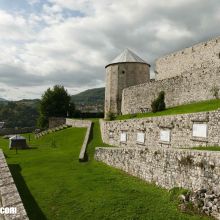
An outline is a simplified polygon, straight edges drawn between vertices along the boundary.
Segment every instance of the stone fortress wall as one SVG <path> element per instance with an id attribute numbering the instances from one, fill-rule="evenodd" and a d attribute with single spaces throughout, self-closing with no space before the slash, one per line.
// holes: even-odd
<path id="1" fill-rule="evenodd" d="M 124 89 L 122 97 L 122 114 L 128 114 L 137 113 L 141 112 L 141 108 L 146 108 L 151 109 L 151 104 L 153 100 L 157 97 L 160 91 L 165 91 L 165 102 L 167 107 L 171 107 L 194 102 L 209 100 L 214 98 L 213 87 L 220 87 L 220 67 L 216 68 L 211 68 L 207 66 L 207 68 L 201 69 L 197 69 L 192 72 L 188 72 L 176 77 L 171 78 L 157 81 L 153 81 L 145 84 L 142 84 Z"/>
<path id="2" fill-rule="evenodd" d="M 208 66 L 219 66 L 220 64 L 220 37 L 208 41 L 200 43 L 188 48 L 169 54 L 156 60 L 155 64 L 155 68 L 156 80 L 160 80 L 178 76 L 185 72 L 191 72 L 195 69 L 202 69 L 207 67 Z"/>
<path id="3" fill-rule="evenodd" d="M 108 121 L 100 120 L 101 130 L 103 142 L 114 146 L 125 147 L 146 147 L 153 148 L 157 147 L 170 148 L 188 148 L 198 146 L 220 146 L 220 110 L 215 111 L 184 114 L 155 117 L 149 117 L 145 118 L 124 120 Z M 169 140 L 164 140 L 161 136 L 165 130 L 165 135 L 169 135 Z M 199 129 L 203 130 L 203 134 L 196 134 L 196 129 Z M 123 141 L 122 139 L 123 134 L 125 139 Z M 206 127 L 204 128 L 197 128 L 200 127 Z M 139 134 L 139 139 L 137 137 Z"/>
<path id="4" fill-rule="evenodd" d="M 215 98 L 213 90 L 214 87 L 220 87 L 220 37 L 204 43 L 202 43 L 159 59 L 156 62 L 156 80 L 151 82 L 130 87 L 123 90 L 122 99 L 122 108 L 121 110 L 122 114 L 129 114 L 141 112 L 141 108 L 151 109 L 151 103 L 158 95 L 160 91 L 165 91 L 165 98 L 166 106 L 169 107 L 201 101 Z"/>
<path id="5" fill-rule="evenodd" d="M 220 219 L 220 188 L 219 184 L 220 178 L 220 152 L 199 151 L 181 148 L 190 148 L 198 146 L 220 146 L 220 109 L 215 111 L 144 118 L 124 120 L 107 121 L 100 119 L 100 125 L 103 142 L 118 147 L 110 148 L 96 148 L 95 155 L 95 159 L 122 170 L 147 181 L 169 189 L 175 187 L 182 187 L 194 191 L 199 191 L 204 199 L 202 202 L 202 210 L 206 213 L 213 215 L 215 218 Z M 166 106 L 169 107 L 201 101 L 215 99 L 214 88 L 220 88 L 220 37 L 210 41 L 198 44 L 194 46 L 158 59 L 156 62 L 156 80 L 123 89 L 121 110 L 122 114 L 132 114 L 140 112 L 144 109 L 151 109 L 151 103 L 158 95 L 160 91 L 164 91 Z M 197 198 L 191 202 L 198 203 Z"/>

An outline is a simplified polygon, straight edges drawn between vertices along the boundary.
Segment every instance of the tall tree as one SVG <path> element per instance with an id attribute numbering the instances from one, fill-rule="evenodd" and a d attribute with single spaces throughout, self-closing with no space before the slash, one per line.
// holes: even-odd
<path id="1" fill-rule="evenodd" d="M 47 127 L 48 125 L 48 121 L 49 117 L 65 117 L 72 116 L 74 112 L 75 108 L 74 109 L 74 104 L 70 102 L 71 98 L 71 97 L 62 85 L 55 85 L 52 89 L 48 88 L 42 96 L 40 103 L 40 116 L 38 120 L 38 125 L 41 127 Z"/>

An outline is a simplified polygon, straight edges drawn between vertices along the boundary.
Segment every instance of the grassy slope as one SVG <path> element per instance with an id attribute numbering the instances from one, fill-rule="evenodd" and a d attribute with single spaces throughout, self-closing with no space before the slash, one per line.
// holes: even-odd
<path id="1" fill-rule="evenodd" d="M 190 149 L 199 150 L 212 151 L 220 151 L 220 147 L 216 146 L 209 146 L 205 147 L 201 146 L 202 147 L 195 147 Z"/>
<path id="2" fill-rule="evenodd" d="M 112 219 L 116 220 L 129 219 L 166 220 L 189 219 L 207 219 L 194 216 L 190 216 L 179 212 L 176 203 L 170 200 L 170 195 L 167 191 L 128 175 L 120 171 L 93 160 L 94 147 L 99 146 L 103 146 L 100 135 L 99 125 L 97 119 L 93 129 L 93 137 L 89 144 L 88 154 L 90 160 L 86 163 L 78 163 L 78 157 L 80 149 L 86 130 L 82 128 L 72 128 L 57 132 L 54 136 L 56 147 L 52 149 L 51 144 L 53 137 L 52 133 L 38 140 L 31 140 L 32 145 L 37 149 L 19 151 L 16 156 L 15 151 L 8 151 L 8 141 L 0 138 L 0 146 L 4 149 L 9 165 L 22 198 L 31 220 L 36 219 L 66 220 L 91 219 Z"/>
<path id="3" fill-rule="evenodd" d="M 184 105 L 179 106 L 171 108 L 169 108 L 163 111 L 155 113 L 150 112 L 148 113 L 141 113 L 133 115 L 125 115 L 117 116 L 117 118 L 115 119 L 120 120 L 127 119 L 137 117 L 135 118 L 149 117 L 153 117 L 167 115 L 181 114 L 197 112 L 210 111 L 220 108 L 220 99 L 216 99 L 218 100 L 212 100 L 195 103 Z"/>

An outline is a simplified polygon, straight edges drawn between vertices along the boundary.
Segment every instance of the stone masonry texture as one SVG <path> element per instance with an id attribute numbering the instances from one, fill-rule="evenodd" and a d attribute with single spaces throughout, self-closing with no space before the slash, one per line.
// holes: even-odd
<path id="1" fill-rule="evenodd" d="M 96 148 L 95 157 L 96 160 L 101 161 L 109 165 L 122 170 L 130 174 L 157 185 L 169 189 L 176 187 L 181 187 L 198 193 L 200 198 L 193 196 L 194 197 L 192 201 L 195 204 L 202 201 L 202 211 L 207 214 L 214 216 L 216 219 L 220 219 L 220 187 L 219 183 L 220 179 L 220 152 L 196 151 L 181 149 L 171 149 L 159 148 L 152 149 L 144 147 L 145 148 Z"/>
<path id="2" fill-rule="evenodd" d="M 15 214 L 0 215 L 0 219 L 7 220 L 26 220 L 30 219 L 28 217 L 25 209 L 20 196 L 13 179 L 8 166 L 4 155 L 1 149 L 0 150 L 0 206 L 5 207 L 13 207 L 17 208 L 17 213 Z"/>
<path id="3" fill-rule="evenodd" d="M 204 188 L 209 189 L 213 189 L 220 192 L 220 152 L 201 151 L 181 149 L 173 149 L 157 148 L 153 149 L 145 147 L 141 148 L 120 148 L 114 147 L 108 148 L 96 148 L 95 157 L 96 160 L 104 162 L 109 165 L 123 170 L 128 173 L 150 182 L 154 183 L 168 189 L 175 187 L 181 187 L 192 190 L 198 190 Z"/>
<path id="4" fill-rule="evenodd" d="M 122 114 L 129 114 L 141 112 L 141 108 L 147 108 L 151 109 L 151 105 L 152 101 L 156 99 L 160 91 L 165 91 L 165 99 L 166 107 L 171 107 L 194 102 L 209 100 L 215 98 L 213 90 L 216 88 L 220 89 L 220 67 L 214 67 L 209 65 L 207 66 L 183 73 L 182 75 L 167 79 L 155 81 L 127 88 L 123 90 L 122 99 Z"/>
<path id="5" fill-rule="evenodd" d="M 213 99 L 215 98 L 214 91 L 215 88 L 220 89 L 220 37 L 206 42 L 200 43 L 191 47 L 165 56 L 161 58 L 157 59 L 155 67 L 156 79 L 151 81 L 136 83 L 138 85 L 124 87 L 123 90 L 121 99 L 121 114 L 131 114 L 141 112 L 141 109 L 151 109 L 151 102 L 156 99 L 160 91 L 165 91 L 165 102 L 167 107 L 171 107 L 189 103 Z M 108 82 L 105 87 L 108 88 Z M 121 82 L 117 82 L 119 85 Z"/>
<path id="6" fill-rule="evenodd" d="M 50 117 L 49 120 L 49 129 L 57 127 L 65 124 L 66 120 L 65 118 L 61 117 Z"/>
<path id="7" fill-rule="evenodd" d="M 122 92 L 125 88 L 147 82 L 150 80 L 149 66 L 147 64 L 141 63 L 117 63 L 119 64 L 115 64 L 109 65 L 106 69 L 106 79 L 105 100 L 105 118 L 109 112 L 116 114 L 120 114 L 121 112 L 121 108 Z"/>
<path id="8" fill-rule="evenodd" d="M 206 42 L 202 42 L 191 47 L 172 53 L 165 56 L 156 60 L 155 66 L 156 80 L 160 80 L 165 79 L 172 77 L 178 76 L 185 72 L 191 72 L 195 69 L 203 69 L 207 67 L 208 66 L 216 66 L 216 67 L 220 66 L 220 37 L 213 39 Z"/>
<path id="9" fill-rule="evenodd" d="M 118 120 L 114 121 L 110 121 L 100 120 L 101 129 L 102 133 L 102 138 L 105 143 L 115 146 L 126 147 L 132 147 L 134 146 L 154 148 L 157 147 L 163 147 L 168 148 L 172 147 L 179 148 L 188 148 L 198 146 L 220 146 L 220 110 L 215 111 L 184 114 L 155 117 L 150 117 L 138 119 Z M 198 124 L 207 124 L 208 133 L 206 138 L 194 137 L 192 136 L 193 126 L 194 123 Z M 166 130 L 170 130 L 171 136 L 169 143 L 164 143 L 160 141 L 160 134 L 161 130 Z M 143 132 L 145 136 L 145 142 L 141 144 L 137 143 L 137 132 Z M 120 134 L 124 131 L 127 135 L 127 142 L 120 142 Z"/>

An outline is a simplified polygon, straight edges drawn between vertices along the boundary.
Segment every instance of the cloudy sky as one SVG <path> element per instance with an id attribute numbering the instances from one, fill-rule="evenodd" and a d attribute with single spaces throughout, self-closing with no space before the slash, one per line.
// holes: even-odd
<path id="1" fill-rule="evenodd" d="M 86 89 L 104 86 L 105 73 L 104 66 L 121 52 L 125 48 L 129 48 L 152 65 L 156 58 L 165 54 L 220 35 L 220 0 L 136 0 L 130 1 L 124 0 L 5 0 L 0 0 L 0 97 L 12 100 L 27 98 L 39 98 L 45 89 L 56 84 L 63 84 L 72 95 Z"/>

